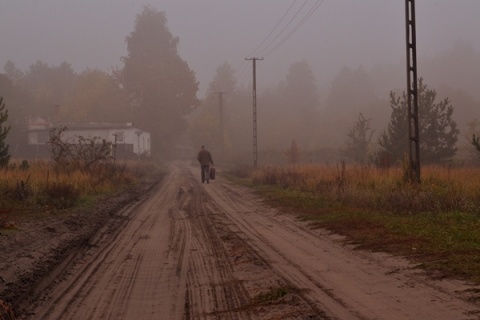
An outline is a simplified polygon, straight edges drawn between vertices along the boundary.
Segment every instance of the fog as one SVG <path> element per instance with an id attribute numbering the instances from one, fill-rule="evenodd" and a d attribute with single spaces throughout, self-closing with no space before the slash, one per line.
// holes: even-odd
<path id="1" fill-rule="evenodd" d="M 93 0 L 72 1 L 60 0 L 0 0 L 0 67 L 12 60 L 18 68 L 25 70 L 37 60 L 55 66 L 67 61 L 77 73 L 93 67 L 108 71 L 115 67 L 122 67 L 122 58 L 127 54 L 125 38 L 133 31 L 136 17 L 146 4 L 166 13 L 168 29 L 179 39 L 179 54 L 194 72 L 199 83 L 198 99 L 203 99 L 218 67 L 226 61 L 234 68 L 238 85 L 248 87 L 252 81 L 252 63 L 244 59 L 255 57 L 265 59 L 257 62 L 257 90 L 261 91 L 275 86 L 286 78 L 290 66 L 301 61 L 308 62 L 316 81 L 320 103 L 327 102 L 332 83 L 342 70 L 363 70 L 373 77 L 372 82 L 377 98 L 388 100 L 388 91 L 393 90 L 401 91 L 406 86 L 405 61 L 405 2 L 389 0 L 329 0 L 319 1 L 249 0 L 237 1 L 215 0 L 190 1 L 180 0 L 143 1 Z M 480 98 L 478 66 L 465 65 L 465 62 L 479 61 L 480 49 L 480 18 L 480 0 L 423 0 L 416 2 L 418 73 L 443 97 L 460 91 L 473 99 L 472 105 L 478 105 Z M 454 50 L 459 48 L 470 55 L 467 59 L 456 59 L 460 54 Z M 458 121 L 463 123 L 472 115 L 463 115 Z M 384 123 L 389 111 L 385 114 L 377 121 Z M 356 112 L 363 110 L 353 110 L 350 115 L 353 122 Z"/>
<path id="2" fill-rule="evenodd" d="M 405 1 L 374 0 L 325 0 L 290 38 L 275 49 L 318 1 L 308 1 L 292 21 L 292 17 L 305 1 L 264 0 L 260 1 L 247 0 L 241 1 L 209 0 L 195 1 L 176 0 L 148 1 L 87 0 L 77 1 L 53 0 L 26 0 L 22 1 L 0 0 L 0 38 L 2 49 L 0 55 L 0 66 L 10 59 L 23 69 L 38 60 L 54 66 L 66 61 L 78 71 L 96 67 L 106 70 L 121 63 L 120 58 L 126 54 L 125 38 L 133 29 L 135 17 L 147 3 L 166 13 L 170 31 L 180 39 L 179 52 L 195 72 L 200 83 L 200 98 L 214 74 L 215 68 L 225 61 L 231 63 L 242 77 L 247 67 L 249 72 L 252 66 L 244 64 L 244 59 L 253 55 L 266 58 L 259 66 L 258 83 L 268 83 L 284 77 L 289 65 L 305 58 L 311 65 L 320 84 L 325 84 L 344 66 L 370 68 L 379 64 L 403 62 L 405 54 Z M 416 2 L 418 57 L 431 57 L 451 48 L 457 40 L 469 41 L 476 50 L 480 50 L 480 39 L 477 34 L 480 29 L 480 2 L 475 0 L 464 0 L 457 2 L 446 0 L 425 0 Z M 255 50 L 276 26 L 291 4 L 295 4 L 284 21 L 259 49 Z M 291 21 L 290 26 L 272 43 L 273 38 Z M 240 81 L 251 81 L 250 77 L 245 78 Z M 423 69 L 419 60 L 419 73 Z"/>

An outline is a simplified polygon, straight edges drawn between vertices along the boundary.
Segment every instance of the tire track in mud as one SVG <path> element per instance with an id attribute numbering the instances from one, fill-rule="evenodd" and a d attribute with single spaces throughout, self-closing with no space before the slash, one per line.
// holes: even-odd
<path id="1" fill-rule="evenodd" d="M 210 241 L 206 242 L 211 244 L 217 267 L 210 267 L 210 271 L 218 269 L 221 275 L 219 279 L 212 279 L 207 287 L 214 285 L 210 293 L 218 303 L 224 301 L 224 305 L 217 304 L 217 311 L 208 314 L 223 319 L 326 319 L 323 312 L 312 306 L 306 301 L 269 267 L 268 263 L 256 252 L 252 248 L 245 239 L 245 235 L 240 231 L 226 213 L 212 198 L 207 190 L 211 188 L 216 188 L 214 180 L 208 185 L 201 185 L 195 177 L 195 172 L 190 171 L 195 185 L 191 208 L 203 218 L 199 220 Z M 286 297 L 274 298 L 265 304 L 255 302 L 255 297 L 268 294 L 277 289 L 287 289 Z M 197 294 L 191 294 L 199 284 L 189 285 L 188 295 L 191 300 L 187 309 L 192 310 L 191 306 L 195 304 L 195 299 L 201 299 L 208 293 L 208 288 L 200 289 Z M 196 318 L 201 314 L 189 311 Z M 221 289 L 220 295 L 215 293 L 215 289 Z M 223 300 L 218 300 L 220 296 L 224 296 Z M 186 171 L 192 168 L 185 168 Z"/>
<path id="2" fill-rule="evenodd" d="M 53 296 L 54 300 L 46 310 L 40 309 L 33 318 L 38 319 L 83 319 L 104 317 L 115 312 L 117 316 L 125 315 L 135 282 L 127 281 L 138 276 L 139 268 L 144 258 L 142 254 L 134 253 L 149 236 L 142 233 L 142 229 L 151 229 L 157 222 L 157 215 L 142 217 L 137 214 L 138 208 L 130 208 L 120 215 L 119 219 L 123 219 L 125 225 L 117 226 L 118 230 L 103 230 L 89 243 L 91 248 L 84 253 L 83 261 L 79 261 L 71 272 L 75 277 L 66 281 L 59 286 Z M 149 202 L 140 210 L 147 211 L 151 210 Z M 98 288 L 103 288 L 107 294 L 98 293 Z M 127 223 L 131 228 L 125 229 Z M 127 230 L 128 234 L 119 232 Z"/>
<path id="3" fill-rule="evenodd" d="M 127 280 L 134 278 L 138 275 L 140 266 L 143 262 L 144 256 L 137 252 L 143 241 L 149 239 L 149 234 L 143 234 L 143 229 L 151 232 L 154 225 L 158 223 L 158 215 L 149 215 L 141 216 L 137 211 L 148 212 L 155 206 L 155 202 L 149 201 L 140 208 L 132 208 L 120 216 L 130 227 L 118 226 L 118 230 L 103 230 L 89 243 L 93 248 L 85 252 L 83 261 L 78 262 L 71 272 L 76 276 L 62 283 L 53 294 L 53 301 L 46 308 L 39 307 L 33 318 L 38 319 L 75 319 L 92 317 L 93 318 L 108 315 L 113 319 L 112 312 L 119 316 L 125 314 L 129 304 L 129 299 L 134 289 L 135 282 Z M 109 294 L 101 294 L 97 293 L 99 287 L 104 289 Z M 113 310 L 108 309 L 111 305 Z"/>
<path id="4" fill-rule="evenodd" d="M 239 201 L 235 201 L 232 199 L 240 199 L 239 194 L 230 188 L 223 186 L 223 188 L 215 195 L 221 197 L 220 203 L 228 203 L 229 207 L 234 208 L 233 212 L 226 210 L 228 218 L 232 220 L 237 228 L 254 247 L 256 251 L 263 253 L 269 264 L 289 285 L 296 288 L 302 292 L 302 298 L 306 300 L 312 307 L 318 310 L 326 310 L 330 316 L 339 319 L 367 319 L 344 303 L 341 298 L 337 297 L 333 294 L 332 289 L 327 287 L 319 282 L 312 276 L 308 272 L 304 272 L 303 259 L 295 260 L 296 252 L 300 255 L 305 253 L 299 244 L 294 241 L 278 230 L 279 227 L 284 228 L 289 233 L 297 234 L 300 237 L 294 239 L 300 243 L 305 243 L 298 240 L 308 240 L 305 234 L 300 234 L 289 225 L 279 225 L 276 219 L 266 219 L 266 221 L 253 220 L 251 221 L 243 216 L 258 215 L 262 215 L 271 210 L 266 208 L 263 212 L 256 202 L 251 203 L 246 199 Z M 271 228 L 277 228 L 278 234 L 272 235 Z M 324 317 L 328 317 L 324 311 L 322 313 Z M 233 206 L 232 202 L 237 202 Z M 255 239 L 259 241 L 251 241 Z"/>
<path id="5" fill-rule="evenodd" d="M 302 296 L 319 310 L 324 310 L 328 317 L 339 319 L 478 319 L 479 307 L 464 301 L 459 293 L 471 287 L 455 283 L 433 283 L 414 270 L 405 260 L 382 254 L 374 254 L 349 249 L 334 236 L 309 229 L 293 217 L 281 214 L 276 210 L 261 204 L 261 200 L 247 191 L 241 193 L 241 188 L 225 183 L 219 183 L 216 188 L 207 189 L 213 200 L 232 222 L 232 230 L 238 227 L 238 232 L 255 250 L 262 255 L 277 274 L 290 284 L 300 290 Z"/>
<path id="6" fill-rule="evenodd" d="M 250 299 L 240 281 L 233 276 L 232 267 L 215 224 L 211 218 L 215 214 L 210 205 L 206 200 L 207 195 L 199 185 L 192 189 L 192 197 L 186 207 L 186 212 L 192 219 L 192 226 L 201 241 L 197 241 L 192 248 L 192 258 L 190 262 L 190 268 L 187 287 L 188 296 L 187 307 L 188 312 L 187 319 L 209 316 L 213 316 L 221 314 L 223 319 L 238 319 L 238 310 L 250 304 Z M 240 318 L 245 319 L 252 319 L 246 311 Z M 197 278 L 198 273 L 205 275 Z"/>
<path id="7" fill-rule="evenodd" d="M 119 213 L 123 225 L 117 225 L 118 229 L 106 228 L 90 241 L 88 247 L 63 281 L 58 281 L 57 286 L 43 298 L 28 319 L 188 319 L 305 319 L 323 319 L 293 292 L 259 302 L 255 300 L 256 295 L 268 293 L 274 288 L 285 287 L 286 283 L 255 253 L 241 235 L 230 229 L 231 222 L 205 189 L 193 175 L 190 166 L 175 164 L 157 189 L 148 199 Z"/>

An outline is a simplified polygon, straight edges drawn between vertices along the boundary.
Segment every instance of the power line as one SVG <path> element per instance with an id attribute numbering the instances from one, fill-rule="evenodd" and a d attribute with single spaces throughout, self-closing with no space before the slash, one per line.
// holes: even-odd
<path id="1" fill-rule="evenodd" d="M 296 22 L 295 26 L 288 31 L 288 34 L 279 42 L 275 43 L 289 28 L 300 14 L 307 4 L 308 0 L 305 0 L 301 6 L 296 11 L 292 17 L 272 39 L 271 37 L 285 19 L 298 0 L 294 0 L 273 28 L 264 39 L 252 52 L 249 57 L 266 43 L 268 44 L 260 50 L 259 55 L 266 51 L 268 52 L 263 56 L 268 56 L 276 50 L 293 36 L 305 23 L 322 4 L 323 4 L 324 0 L 318 0 L 312 5 L 301 19 Z M 241 87 L 244 83 L 248 81 L 248 74 L 249 76 L 248 68 L 245 68 L 245 61 L 243 61 L 239 68 L 239 87 Z"/>
<path id="2" fill-rule="evenodd" d="M 295 27 L 285 38 L 274 47 L 265 54 L 265 57 L 269 55 L 277 49 L 298 31 L 304 24 L 313 14 L 324 2 L 324 0 L 321 0 L 316 3 Z"/>
<path id="3" fill-rule="evenodd" d="M 297 1 L 298 0 L 296 0 L 292 2 L 292 3 L 284 14 L 274 27 L 260 44 L 249 54 L 248 55 L 248 56 L 252 56 L 267 40 L 275 31 L 290 11 L 294 5 Z"/>
<path id="4" fill-rule="evenodd" d="M 270 37 L 280 25 L 297 1 L 298 0 L 296 0 L 292 2 L 292 3 L 274 27 L 259 45 L 250 53 L 246 56 L 252 56 Z M 244 59 L 239 67 L 238 66 L 239 74 L 241 71 L 241 76 L 240 74 L 238 78 L 239 80 L 239 87 L 243 86 L 243 85 L 247 80 L 248 82 L 249 69 L 243 67 L 247 64 L 246 63 Z"/>
<path id="5" fill-rule="evenodd" d="M 271 44 L 275 42 L 278 38 L 293 21 L 298 15 L 305 6 L 307 4 L 308 0 L 305 0 L 302 6 L 301 6 L 290 20 L 280 31 L 274 38 L 274 39 L 270 41 L 266 47 L 259 52 L 259 55 L 261 55 Z"/>
<path id="6" fill-rule="evenodd" d="M 250 69 L 249 69 L 245 67 L 245 68 L 242 69 L 241 73 L 239 73 L 238 78 L 238 87 L 242 87 L 245 83 L 246 82 L 247 82 L 249 78 L 248 77 L 250 74 Z M 242 64 L 242 66 L 246 65 L 244 60 L 244 64 Z"/>

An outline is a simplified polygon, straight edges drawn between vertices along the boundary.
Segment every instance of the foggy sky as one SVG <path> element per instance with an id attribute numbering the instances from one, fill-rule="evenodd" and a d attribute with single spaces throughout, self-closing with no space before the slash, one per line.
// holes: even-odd
<path id="1" fill-rule="evenodd" d="M 195 73 L 200 84 L 199 99 L 202 97 L 218 66 L 227 60 L 237 71 L 237 78 L 240 84 L 248 84 L 251 80 L 251 63 L 246 62 L 245 58 L 254 57 L 265 58 L 258 65 L 258 85 L 274 84 L 284 78 L 290 64 L 306 59 L 311 66 L 319 85 L 326 85 L 343 66 L 370 68 L 378 64 L 405 62 L 405 0 L 325 0 L 297 31 L 279 47 L 275 49 L 317 2 L 313 0 L 187 0 L 0 0 L 0 73 L 7 61 L 12 60 L 22 71 L 37 60 L 56 66 L 65 61 L 71 64 L 77 73 L 89 68 L 99 68 L 108 72 L 112 66 L 122 67 L 121 57 L 127 55 L 125 38 L 133 31 L 135 18 L 146 4 L 166 13 L 169 31 L 180 39 L 179 53 Z M 480 18 L 480 0 L 422 0 L 416 1 L 418 69 L 420 74 L 422 57 L 431 57 L 451 48 L 457 40 L 472 43 L 475 50 L 480 51 Z M 267 38 L 290 6 L 292 8 L 282 24 Z M 277 36 L 289 21 L 293 22 Z M 297 16 L 293 18 L 296 11 L 300 10 Z M 399 75 L 403 80 L 406 75 Z"/>

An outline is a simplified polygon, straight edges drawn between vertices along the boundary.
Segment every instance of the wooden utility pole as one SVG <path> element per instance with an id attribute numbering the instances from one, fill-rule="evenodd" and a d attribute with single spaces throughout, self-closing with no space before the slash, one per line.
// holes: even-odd
<path id="1" fill-rule="evenodd" d="M 408 120 L 409 139 L 408 143 L 409 169 L 408 175 L 411 182 L 420 183 L 420 150 L 419 146 L 420 142 L 419 133 L 418 108 L 418 97 L 417 74 L 416 43 L 415 0 L 405 0 L 406 12 L 406 24 L 407 74 Z"/>
<path id="2" fill-rule="evenodd" d="M 259 60 L 263 60 L 263 58 L 247 58 L 244 60 L 251 60 L 253 63 L 253 165 L 255 169 L 257 167 L 258 159 L 257 138 L 257 115 L 256 94 L 256 61 Z"/>
<path id="3" fill-rule="evenodd" d="M 225 149 L 224 125 L 223 106 L 223 94 L 227 93 L 225 92 L 217 92 L 219 99 L 219 123 L 221 142 L 221 152 L 223 153 Z"/>

